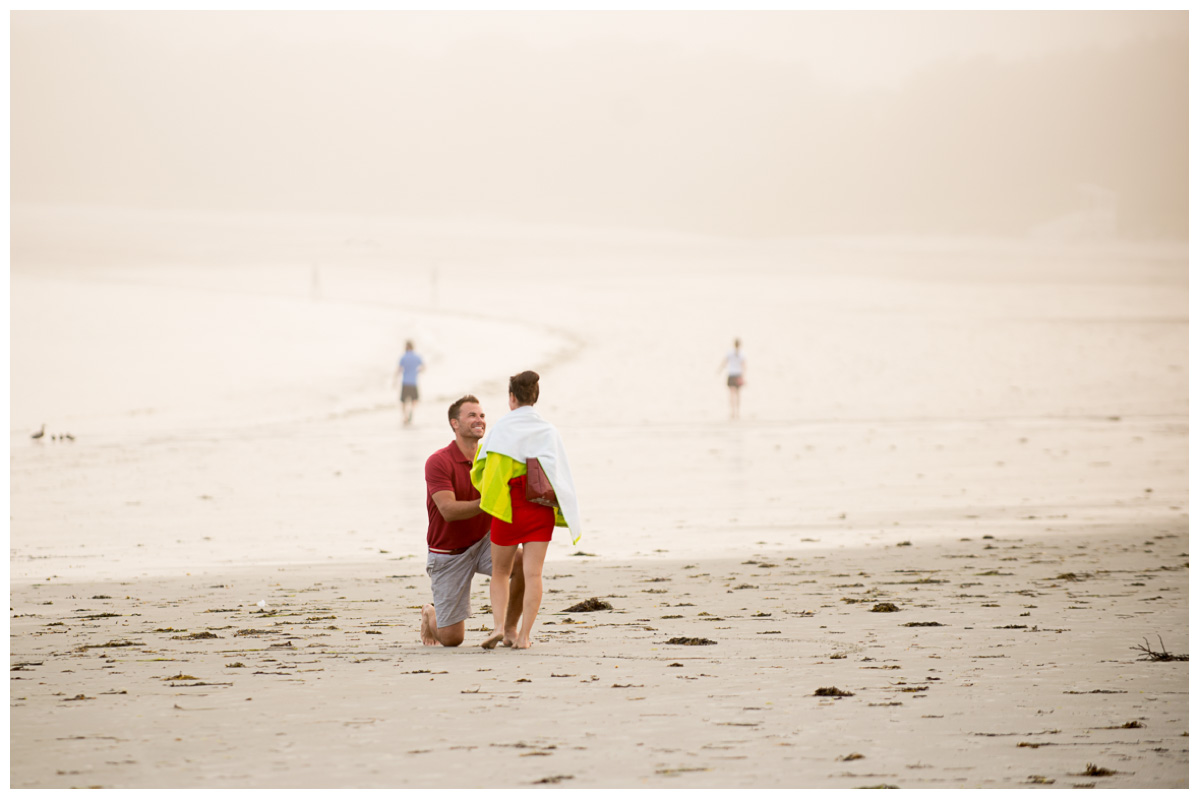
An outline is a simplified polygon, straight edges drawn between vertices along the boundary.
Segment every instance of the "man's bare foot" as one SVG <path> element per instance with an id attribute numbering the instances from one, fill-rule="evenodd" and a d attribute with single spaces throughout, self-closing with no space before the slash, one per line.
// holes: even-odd
<path id="1" fill-rule="evenodd" d="M 489 650 L 494 649 L 504 638 L 503 632 L 493 632 L 490 636 L 481 643 L 481 648 Z"/>
<path id="2" fill-rule="evenodd" d="M 433 604 L 427 604 L 422 607 L 421 614 L 421 631 L 420 629 L 422 643 L 427 646 L 441 644 L 436 636 L 436 614 Z"/>

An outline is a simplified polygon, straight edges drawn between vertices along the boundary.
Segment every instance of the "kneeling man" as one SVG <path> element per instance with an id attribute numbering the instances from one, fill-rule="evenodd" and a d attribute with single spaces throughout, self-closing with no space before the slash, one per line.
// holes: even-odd
<path id="1" fill-rule="evenodd" d="M 476 448 L 485 431 L 485 416 L 476 397 L 467 394 L 449 406 L 448 418 L 456 438 L 448 446 L 435 452 L 426 462 L 427 508 L 429 521 L 427 537 L 428 550 L 427 571 L 431 579 L 434 603 L 423 606 L 421 614 L 421 638 L 424 645 L 458 646 L 464 641 L 465 621 L 470 615 L 470 589 L 474 573 L 492 575 L 491 545 L 489 531 L 491 517 L 480 511 L 480 495 L 470 481 L 470 471 Z M 510 647 L 517 634 L 517 622 L 522 611 L 525 581 L 519 551 L 512 573 L 503 634 L 503 644 Z"/>

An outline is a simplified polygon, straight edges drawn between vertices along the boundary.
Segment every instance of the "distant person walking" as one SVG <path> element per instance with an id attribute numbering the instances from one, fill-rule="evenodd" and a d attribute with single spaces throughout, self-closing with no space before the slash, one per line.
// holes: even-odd
<path id="1" fill-rule="evenodd" d="M 424 370 L 424 360 L 415 352 L 413 342 L 408 339 L 405 346 L 405 352 L 399 361 L 393 384 L 398 377 L 401 381 L 401 389 L 400 398 L 405 426 L 411 424 L 414 411 L 419 398 L 417 383 L 418 379 L 418 374 Z"/>
<path id="2" fill-rule="evenodd" d="M 509 576 L 520 547 L 520 565 L 524 578 L 524 595 L 520 629 L 512 646 L 522 650 L 532 646 L 531 633 L 543 596 L 542 569 L 555 526 L 567 526 L 574 543 L 581 535 L 580 520 L 573 481 L 559 432 L 533 408 L 540 394 L 538 373 L 526 371 L 509 378 L 509 413 L 489 428 L 477 447 L 470 481 L 481 493 L 480 508 L 491 516 L 492 578 L 490 588 L 495 625 L 492 635 L 481 646 L 493 649 L 505 636 Z M 553 497 L 529 498 L 530 488 L 537 489 L 542 472 L 550 485 Z"/>
<path id="3" fill-rule="evenodd" d="M 727 384 L 730 395 L 730 419 L 738 419 L 740 415 L 740 390 L 743 385 L 746 366 L 746 360 L 740 349 L 740 339 L 735 338 L 732 351 L 727 354 L 718 371 L 725 370 L 727 374 Z"/>

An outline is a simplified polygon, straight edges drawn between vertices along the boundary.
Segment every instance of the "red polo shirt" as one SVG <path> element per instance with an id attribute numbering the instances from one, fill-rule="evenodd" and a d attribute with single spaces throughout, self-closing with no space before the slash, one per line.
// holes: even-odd
<path id="1" fill-rule="evenodd" d="M 445 520 L 433 499 L 433 494 L 440 491 L 452 491 L 456 500 L 472 500 L 481 497 L 470 481 L 471 459 L 463 455 L 456 442 L 452 441 L 447 447 L 437 451 L 427 459 L 425 467 L 425 478 L 427 486 L 427 509 L 429 521 L 427 543 L 429 547 L 441 549 L 456 549 L 470 547 L 489 533 L 490 516 L 482 512 L 476 516 L 465 520 L 449 521 Z"/>

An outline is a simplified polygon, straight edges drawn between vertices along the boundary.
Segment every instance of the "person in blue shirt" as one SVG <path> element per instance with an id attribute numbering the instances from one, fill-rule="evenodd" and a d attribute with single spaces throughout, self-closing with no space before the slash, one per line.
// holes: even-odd
<path id="1" fill-rule="evenodd" d="M 418 374 L 424 370 L 424 360 L 415 352 L 413 342 L 409 339 L 405 345 L 405 352 L 399 360 L 395 378 L 401 378 L 401 390 L 400 397 L 405 425 L 411 424 L 413 413 L 419 397 L 417 384 Z"/>

